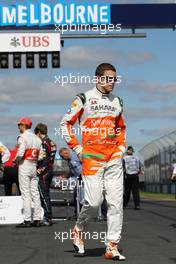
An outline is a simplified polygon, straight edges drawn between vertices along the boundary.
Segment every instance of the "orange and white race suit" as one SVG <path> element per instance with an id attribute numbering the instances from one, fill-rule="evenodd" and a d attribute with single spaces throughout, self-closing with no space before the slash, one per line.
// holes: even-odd
<path id="1" fill-rule="evenodd" d="M 107 94 L 103 94 L 96 88 L 95 88 L 82 94 L 77 95 L 66 115 L 63 118 L 61 122 L 61 131 L 62 135 L 68 144 L 70 148 L 74 150 L 77 154 L 81 154 L 82 160 L 82 173 L 85 189 L 85 203 L 78 218 L 77 225 L 78 229 L 83 230 L 93 210 L 98 208 L 101 204 L 105 195 L 108 205 L 108 215 L 107 213 L 108 223 L 107 240 L 112 241 L 119 242 L 121 234 L 123 209 L 123 176 L 122 155 L 125 151 L 125 125 L 122 115 L 123 109 L 122 104 L 122 100 L 111 93 Z M 74 132 L 75 131 L 79 131 L 72 128 L 76 121 L 79 121 L 82 138 L 82 147 L 79 143 Z"/>
<path id="2" fill-rule="evenodd" d="M 83 165 L 83 175 L 94 175 L 98 170 L 99 166 L 94 162 L 95 160 L 108 161 L 116 159 L 121 153 L 125 151 L 125 127 L 122 115 L 122 106 L 121 99 L 117 97 L 112 94 L 103 94 L 95 88 L 83 94 L 81 94 L 76 97 L 67 113 L 64 117 L 61 123 L 61 132 L 64 137 L 70 148 L 74 150 L 77 154 L 82 153 Z M 82 134 L 82 142 L 83 148 L 79 143 L 75 135 L 73 127 L 77 120 L 79 120 L 80 126 L 81 131 L 75 130 Z"/>

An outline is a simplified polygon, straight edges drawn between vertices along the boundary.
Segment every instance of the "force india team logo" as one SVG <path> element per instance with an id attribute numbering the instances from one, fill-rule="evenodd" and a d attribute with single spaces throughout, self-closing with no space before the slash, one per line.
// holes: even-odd
<path id="1" fill-rule="evenodd" d="M 74 100 L 71 105 L 71 108 L 76 108 L 78 105 L 77 100 Z"/>
<path id="2" fill-rule="evenodd" d="M 1 155 L 4 151 L 5 150 L 4 147 L 0 147 L 0 153 Z"/>

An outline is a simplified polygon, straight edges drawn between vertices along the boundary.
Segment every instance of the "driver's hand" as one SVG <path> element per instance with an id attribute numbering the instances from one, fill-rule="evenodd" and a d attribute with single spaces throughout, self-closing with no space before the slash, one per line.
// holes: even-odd
<path id="1" fill-rule="evenodd" d="M 38 168 L 37 171 L 38 174 L 42 174 L 40 173 L 44 172 L 45 168 L 43 166 L 42 168 Z"/>

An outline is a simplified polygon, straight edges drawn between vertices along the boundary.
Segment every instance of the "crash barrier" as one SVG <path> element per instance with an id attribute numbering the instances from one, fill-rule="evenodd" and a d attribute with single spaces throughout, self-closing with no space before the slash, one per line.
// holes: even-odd
<path id="1" fill-rule="evenodd" d="M 76 197 L 76 213 L 77 217 L 80 211 L 80 203 L 82 202 L 83 198 L 83 188 L 82 183 L 80 186 L 78 178 L 74 178 L 70 177 L 70 169 L 68 165 L 67 161 L 63 160 L 59 159 L 61 160 L 55 160 L 53 168 L 53 179 L 51 185 L 51 203 L 53 207 L 63 206 L 66 210 L 65 215 L 66 215 L 66 219 L 70 219 L 69 214 L 70 208 L 71 206 L 75 206 L 74 199 L 74 194 Z"/>
<path id="2" fill-rule="evenodd" d="M 145 186 L 144 191 L 148 192 L 157 193 L 173 194 L 176 194 L 176 183 L 170 181 L 170 182 L 164 184 L 150 183 L 145 183 Z"/>
<path id="3" fill-rule="evenodd" d="M 83 191 L 84 193 L 83 185 L 78 178 L 74 178 L 69 178 L 70 174 L 70 170 L 68 164 L 65 160 L 57 160 L 54 162 L 53 175 L 54 173 L 53 179 L 51 185 L 51 201 L 52 207 L 64 207 L 65 209 L 64 217 L 58 216 L 58 217 L 54 215 L 54 218 L 58 218 L 66 220 L 70 218 L 70 213 L 71 207 L 76 206 L 76 215 L 78 216 L 80 209 L 82 203 L 83 205 Z M 21 219 L 23 219 L 22 204 L 21 196 L 12 196 L 10 197 L 0 196 L 1 198 L 0 204 L 1 208 L 7 207 L 7 211 L 0 211 L 0 217 L 2 217 L 0 220 L 0 224 L 6 224 L 10 223 L 14 224 L 21 223 Z M 101 209 L 100 207 L 97 218 L 101 221 Z M 76 205 L 74 199 L 74 194 L 76 197 Z M 11 214 L 15 217 L 11 219 Z M 20 207 L 13 206 L 17 204 Z M 14 215 L 13 211 L 15 210 L 16 212 Z M 9 211 L 11 207 L 13 210 Z M 73 179 L 73 183 L 72 180 Z"/>
<path id="4" fill-rule="evenodd" d="M 23 217 L 22 210 L 23 206 L 21 196 L 9 196 L 11 197 L 4 196 L 0 196 L 0 225 L 9 224 L 17 224 L 23 222 Z"/>
<path id="5" fill-rule="evenodd" d="M 21 196 L 0 196 L 0 225 L 16 224 L 20 224 L 21 223 L 24 221 L 23 206 L 23 202 Z M 42 208 L 41 215 L 41 220 L 43 219 L 44 213 Z M 33 205 L 32 207 L 32 221 L 33 219 Z"/>
<path id="6" fill-rule="evenodd" d="M 24 221 L 23 208 L 23 202 L 21 196 L 0 196 L 0 225 L 17 224 L 21 223 Z M 69 215 L 71 205 L 67 199 L 65 203 L 65 200 L 63 204 L 64 205 L 66 210 L 66 214 L 65 217 L 54 217 L 54 219 L 67 220 L 71 219 L 70 218 L 70 213 Z M 80 207 L 79 198 L 77 201 L 77 217 L 79 213 L 80 211 Z M 97 219 L 101 221 L 102 219 L 101 212 L 101 208 L 100 206 Z M 41 221 L 43 218 L 44 213 L 42 209 L 41 216 Z"/>

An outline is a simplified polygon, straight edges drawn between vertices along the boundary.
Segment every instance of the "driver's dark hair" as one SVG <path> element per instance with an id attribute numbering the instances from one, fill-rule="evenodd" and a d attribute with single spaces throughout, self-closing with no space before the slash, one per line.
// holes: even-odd
<path id="1" fill-rule="evenodd" d="M 37 124 L 37 125 L 34 130 L 35 134 L 38 134 L 39 132 L 43 135 L 47 135 L 48 129 L 46 124 L 41 123 Z"/>
<path id="2" fill-rule="evenodd" d="M 108 63 L 103 63 L 99 65 L 98 66 L 96 70 L 95 75 L 96 76 L 103 76 L 104 72 L 108 70 L 110 70 L 116 72 L 116 69 L 112 64 Z"/>
<path id="3" fill-rule="evenodd" d="M 134 149 L 133 146 L 129 145 L 131 146 L 128 146 L 127 151 L 130 150 L 132 150 L 134 153 Z"/>

